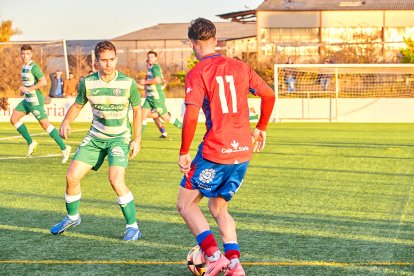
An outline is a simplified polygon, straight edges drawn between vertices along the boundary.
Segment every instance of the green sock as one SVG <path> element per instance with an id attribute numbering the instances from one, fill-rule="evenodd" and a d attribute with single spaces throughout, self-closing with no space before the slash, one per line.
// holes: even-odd
<path id="1" fill-rule="evenodd" d="M 173 125 L 180 129 L 182 129 L 182 122 L 180 121 L 176 118 L 173 123 Z"/>
<path id="2" fill-rule="evenodd" d="M 79 213 L 80 201 L 81 200 L 77 200 L 69 203 L 66 202 L 66 208 L 68 215 L 75 215 Z"/>
<path id="3" fill-rule="evenodd" d="M 256 120 L 260 117 L 259 116 L 258 114 L 253 114 L 255 115 L 250 115 L 249 118 L 249 120 Z"/>
<path id="4" fill-rule="evenodd" d="M 123 214 L 126 220 L 126 224 L 134 224 L 136 221 L 136 211 L 135 207 L 134 200 L 133 200 L 126 204 L 119 204 L 121 208 Z"/>
<path id="5" fill-rule="evenodd" d="M 28 145 L 30 145 L 33 141 L 28 131 L 26 126 L 23 123 L 21 126 L 17 128 L 17 130 L 23 137 L 27 142 Z"/>
<path id="6" fill-rule="evenodd" d="M 66 146 L 62 139 L 59 135 L 58 131 L 53 127 L 53 129 L 49 134 L 49 136 L 55 140 L 55 141 L 59 146 L 61 150 L 67 149 L 66 148 Z"/>

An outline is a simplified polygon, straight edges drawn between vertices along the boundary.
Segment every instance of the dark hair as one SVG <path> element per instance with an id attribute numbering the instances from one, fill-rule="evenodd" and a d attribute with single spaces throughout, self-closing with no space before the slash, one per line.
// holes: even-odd
<path id="1" fill-rule="evenodd" d="M 27 44 L 25 44 L 21 46 L 21 51 L 25 50 L 29 50 L 32 51 L 32 49 L 31 45 Z"/>
<path id="2" fill-rule="evenodd" d="M 194 40 L 203 40 L 201 41 L 207 40 L 213 37 L 215 37 L 216 33 L 216 28 L 214 24 L 211 21 L 204 18 L 198 18 L 196 19 L 191 21 L 190 25 L 188 28 L 188 38 Z"/>
<path id="3" fill-rule="evenodd" d="M 109 41 L 105 40 L 98 43 L 95 47 L 95 58 L 99 60 L 99 54 L 107 50 L 112 51 L 114 51 L 116 56 L 116 49 L 114 45 Z"/>
<path id="4" fill-rule="evenodd" d="M 147 57 L 149 54 L 154 54 L 155 56 L 156 57 L 157 57 L 157 53 L 156 52 L 151 50 L 152 51 L 148 51 L 147 53 Z"/>

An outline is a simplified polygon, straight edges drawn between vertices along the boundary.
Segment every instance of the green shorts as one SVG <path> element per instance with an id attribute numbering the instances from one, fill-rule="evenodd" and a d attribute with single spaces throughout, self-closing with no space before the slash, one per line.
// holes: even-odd
<path id="1" fill-rule="evenodd" d="M 129 152 L 129 144 L 122 141 L 111 141 L 105 142 L 92 138 L 94 137 L 86 136 L 82 142 L 74 155 L 73 160 L 77 160 L 91 165 L 93 170 L 97 171 L 103 163 L 106 156 L 108 157 L 109 166 L 117 166 L 127 168 L 128 164 Z"/>
<path id="2" fill-rule="evenodd" d="M 146 96 L 145 101 L 142 107 L 143 108 L 154 110 L 160 115 L 164 115 L 168 112 L 165 103 L 165 98 L 155 99 L 152 97 L 147 97 Z"/>
<path id="3" fill-rule="evenodd" d="M 38 121 L 39 121 L 48 117 L 43 104 L 36 105 L 34 106 L 26 101 L 27 100 L 23 100 L 16 106 L 15 110 L 22 112 L 23 112 L 27 115 L 28 113 L 32 113 Z"/>

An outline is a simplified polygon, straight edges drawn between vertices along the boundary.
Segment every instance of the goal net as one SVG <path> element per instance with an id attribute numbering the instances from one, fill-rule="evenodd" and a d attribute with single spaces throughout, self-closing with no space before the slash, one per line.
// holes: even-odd
<path id="1" fill-rule="evenodd" d="M 290 120 L 327 120 L 332 121 L 337 119 L 338 111 L 342 99 L 410 98 L 414 98 L 414 64 L 275 64 L 275 92 L 277 96 L 276 115 L 275 121 Z"/>
<path id="2" fill-rule="evenodd" d="M 6 97 L 18 97 L 18 87 L 21 86 L 21 72 L 22 64 L 20 56 L 20 49 L 23 44 L 30 44 L 33 50 L 33 60 L 39 65 L 47 80 L 49 86 L 42 89 L 44 92 L 49 89 L 50 83 L 49 74 L 59 69 L 64 73 L 64 78 L 67 77 L 68 71 L 68 62 L 66 50 L 66 43 L 63 39 L 59 41 L 35 42 L 36 41 L 13 42 L 0 42 L 0 93 Z"/>

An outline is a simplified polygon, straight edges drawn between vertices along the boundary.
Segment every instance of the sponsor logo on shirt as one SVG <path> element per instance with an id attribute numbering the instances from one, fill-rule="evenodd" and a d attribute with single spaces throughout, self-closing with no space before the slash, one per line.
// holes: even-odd
<path id="1" fill-rule="evenodd" d="M 191 86 L 190 88 L 189 86 L 186 90 L 186 94 L 190 93 L 192 90 Z"/>
<path id="2" fill-rule="evenodd" d="M 249 147 L 247 146 L 240 146 L 239 142 L 235 140 L 233 140 L 230 144 L 231 147 L 227 148 L 223 148 L 222 147 L 221 152 L 225 154 L 229 154 L 239 152 L 248 151 L 249 149 Z"/>

